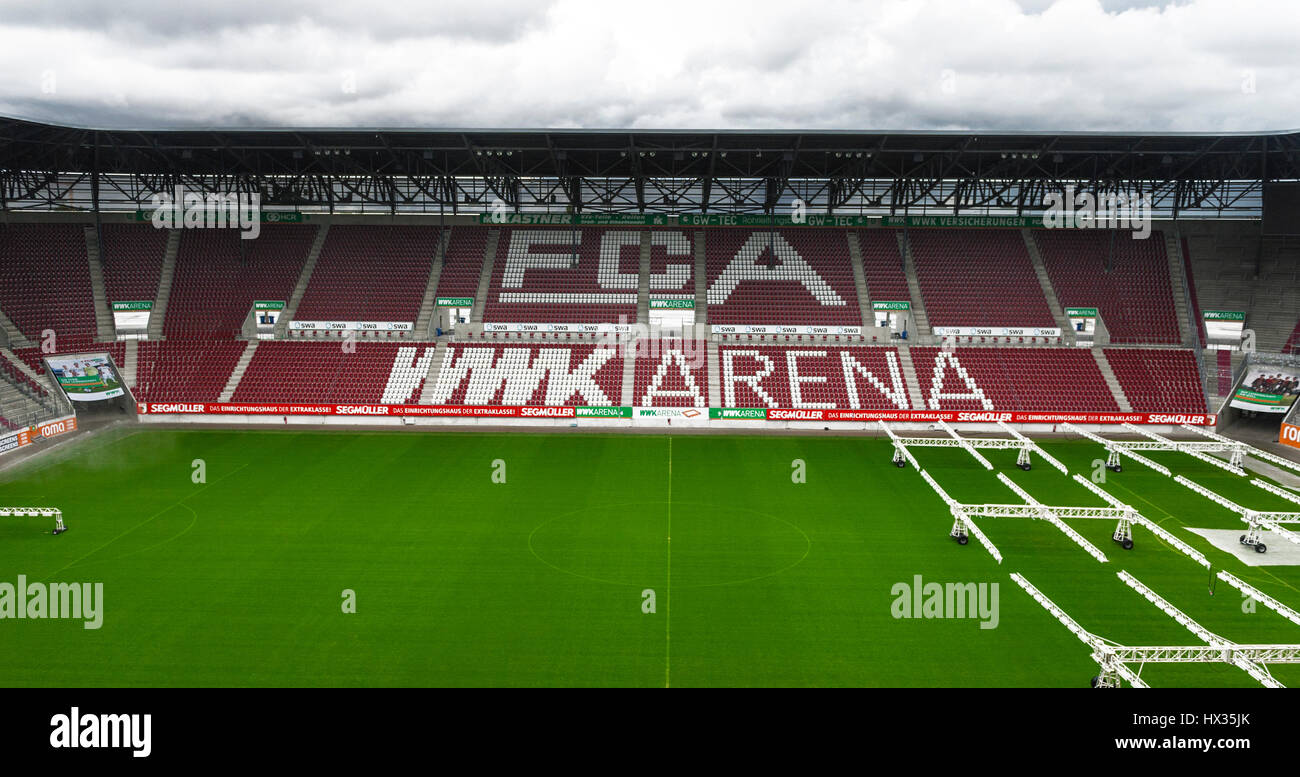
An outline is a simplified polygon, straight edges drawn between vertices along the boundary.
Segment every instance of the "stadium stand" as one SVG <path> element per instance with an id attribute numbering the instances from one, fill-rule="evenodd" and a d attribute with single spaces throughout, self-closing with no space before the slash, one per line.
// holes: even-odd
<path id="1" fill-rule="evenodd" d="M 341 342 L 300 342 L 268 341 L 260 343 L 231 400 L 258 403 L 290 401 L 305 403 L 380 403 L 402 346 L 396 343 L 355 342 L 345 348 Z M 224 378 L 217 388 L 218 393 L 224 384 Z"/>
<path id="2" fill-rule="evenodd" d="M 102 225 L 100 253 L 108 302 L 139 301 L 153 301 L 156 297 L 169 234 L 168 230 L 155 228 L 150 224 L 110 224 Z"/>
<path id="3" fill-rule="evenodd" d="M 670 339 L 651 340 L 644 339 L 637 342 L 635 351 L 633 405 L 647 407 L 709 407 L 708 374 L 705 341 Z"/>
<path id="4" fill-rule="evenodd" d="M 1022 236 L 1018 230 L 912 229 L 907 234 L 929 322 L 932 327 L 1057 327 L 1035 272 Z"/>
<path id="5" fill-rule="evenodd" d="M 484 258 L 489 229 L 485 227 L 469 226 L 458 226 L 450 229 L 444 264 L 436 291 L 437 297 L 473 297 L 477 294 Z"/>
<path id="6" fill-rule="evenodd" d="M 1199 220 L 1182 224 L 1186 256 L 1195 270 L 1196 304 L 1202 310 L 1239 311 L 1247 313 L 1246 327 L 1254 332 L 1256 349 L 1262 352 L 1277 352 L 1283 350 L 1296 323 L 1295 291 L 1300 285 L 1300 237 L 1259 235 L 1259 226 L 1250 222 Z"/>
<path id="7" fill-rule="evenodd" d="M 910 301 L 910 293 L 898 244 L 898 231 L 891 229 L 860 230 L 857 234 L 869 296 L 875 301 Z"/>
<path id="8" fill-rule="evenodd" d="M 1196 323 L 1200 347 L 1205 348 L 1207 341 L 1207 333 L 1196 286 L 1194 269 L 1187 238 L 1183 237 L 1178 241 L 1182 258 L 1182 264 L 1186 279 L 1192 307 L 1192 318 Z"/>
<path id="9" fill-rule="evenodd" d="M 60 352 L 80 349 L 94 340 L 96 329 L 92 288 L 83 226 L 78 224 L 0 224 L 0 307 L 21 332 L 34 341 L 43 340 L 43 332 L 53 331 Z"/>
<path id="10" fill-rule="evenodd" d="M 749 230 L 730 228 L 713 228 L 705 232 L 708 319 L 710 324 L 731 325 L 802 325 L 863 326 L 846 236 L 842 230 L 802 228 L 771 230 Z"/>
<path id="11" fill-rule="evenodd" d="M 1206 412 L 1206 400 L 1202 391 L 1199 373 L 1193 353 L 1187 350 L 1168 350 L 1125 348 L 1105 348 L 1104 353 L 1134 411 L 1139 412 Z"/>
<path id="12" fill-rule="evenodd" d="M 693 300 L 695 295 L 694 274 L 694 239 L 691 233 L 680 230 L 651 230 L 650 235 L 650 277 L 648 281 L 649 294 L 666 296 L 689 295 Z"/>
<path id="13" fill-rule="evenodd" d="M 1153 231 L 1148 239 L 1135 240 L 1128 233 L 1098 230 L 1057 230 L 1042 229 L 1032 231 L 1054 289 L 1063 307 L 1097 307 L 1114 343 L 1179 344 L 1180 338 L 1164 235 Z M 1113 265 L 1107 270 L 1107 258 L 1112 249 L 1114 253 Z"/>
<path id="14" fill-rule="evenodd" d="M 1296 325 L 1282 349 L 1282 353 L 1293 354 L 1300 354 L 1300 320 Z"/>
<path id="15" fill-rule="evenodd" d="M 929 409 L 1109 412 L 1120 410 L 1094 358 L 1088 350 L 1067 348 L 957 348 L 948 353 L 933 347 L 912 347 L 911 353 L 921 391 Z M 977 395 L 971 399 L 948 395 L 964 394 Z M 965 381 L 968 376 L 974 388 Z"/>
<path id="16" fill-rule="evenodd" d="M 197 402 L 217 402 L 228 379 L 246 346 L 244 342 L 231 339 L 188 339 L 161 341 L 139 341 L 136 371 L 136 384 L 132 391 L 138 401 Z M 124 353 L 115 352 L 113 356 L 118 365 L 123 365 Z M 293 399 L 292 395 L 284 394 L 280 399 Z"/>
<path id="17" fill-rule="evenodd" d="M 295 313 L 295 320 L 324 321 L 415 322 L 438 248 L 440 233 L 436 227 L 396 225 L 332 225 L 329 231 L 307 287 Z"/>
<path id="18" fill-rule="evenodd" d="M 722 403 L 729 407 L 905 409 L 909 407 L 906 385 L 896 349 L 884 347 L 837 347 L 822 345 L 804 346 L 720 347 L 719 352 Z"/>
<path id="19" fill-rule="evenodd" d="M 315 225 L 263 225 L 259 238 L 242 241 L 236 232 L 228 230 L 183 230 L 175 275 L 163 330 L 166 337 L 211 338 L 231 338 L 236 337 L 254 300 L 289 300 L 316 233 Z"/>
<path id="20" fill-rule="evenodd" d="M 502 229 L 483 317 L 484 322 L 521 323 L 604 323 L 635 322 L 637 314 L 640 232 L 636 230 L 596 228 L 574 229 Z"/>
<path id="21" fill-rule="evenodd" d="M 432 405 L 565 405 L 618 406 L 621 398 L 623 360 L 617 349 L 590 345 L 455 345 L 447 347 L 432 396 Z"/>
<path id="22" fill-rule="evenodd" d="M 0 358 L 0 369 L 9 380 L 18 386 L 25 392 L 37 397 L 44 397 L 49 395 L 45 387 L 37 383 L 26 373 L 18 368 L 6 358 Z"/>
<path id="23" fill-rule="evenodd" d="M 234 402 L 413 403 L 423 395 L 437 404 L 619 405 L 623 402 L 624 355 L 611 347 L 512 335 L 480 344 L 451 343 L 435 363 L 432 343 L 262 341 L 232 396 Z M 236 231 L 184 230 L 162 340 L 137 345 L 135 397 L 143 401 L 210 402 L 218 400 L 247 345 L 238 333 L 253 300 L 289 300 L 316 235 L 315 225 L 266 225 L 257 240 L 241 241 Z M 578 229 L 501 228 L 484 312 L 485 321 L 593 323 L 636 320 L 638 288 L 669 296 L 693 296 L 695 231 L 584 226 Z M 775 230 L 722 228 L 703 230 L 710 324 L 862 325 L 846 231 L 812 227 Z M 725 406 L 907 408 L 912 405 L 897 349 L 840 344 L 838 338 L 770 346 L 767 338 L 743 335 L 718 347 L 718 391 Z M 934 346 L 913 346 L 909 351 L 924 404 L 942 409 L 1115 412 L 1120 409 L 1090 351 L 1082 349 L 1028 347 L 960 348 L 948 353 Z M 938 326 L 1054 326 L 1020 231 L 1012 230 L 912 229 L 908 235 L 929 317 Z M 438 227 L 332 225 L 297 311 L 300 320 L 415 321 L 440 237 Z M 1108 232 L 1036 230 L 1033 234 L 1062 305 L 1099 307 L 1116 343 L 1177 343 L 1178 329 L 1163 239 L 1117 241 L 1115 267 L 1107 273 Z M 59 353 L 108 350 L 123 367 L 125 343 L 97 343 L 84 225 L 0 224 L 0 308 L 34 341 L 45 328 L 56 329 Z M 1206 404 L 1193 352 L 1184 350 L 1117 347 L 1104 352 L 1135 412 L 1203 412 Z M 643 340 L 627 374 L 632 405 L 669 407 L 707 406 L 711 387 L 704 341 Z M 143 224 L 104 224 L 101 246 L 109 300 L 155 299 L 168 233 Z M 896 230 L 857 231 L 868 292 L 875 300 L 911 299 Z M 436 295 L 476 297 L 491 226 L 452 227 Z M 0 359 L 0 376 L 34 397 L 49 394 L 22 371 Z M 40 348 L 14 349 L 27 365 L 44 372 Z M 649 243 L 649 279 L 639 277 L 642 242 Z M 1231 355 L 1223 350 L 1212 365 L 1230 375 Z M 1300 349 L 1300 325 L 1294 326 L 1286 348 Z M 437 386 L 423 387 L 428 374 L 437 375 Z"/>

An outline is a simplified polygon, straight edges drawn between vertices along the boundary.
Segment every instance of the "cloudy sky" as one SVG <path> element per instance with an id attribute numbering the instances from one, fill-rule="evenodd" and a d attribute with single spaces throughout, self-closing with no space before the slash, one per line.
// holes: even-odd
<path id="1" fill-rule="evenodd" d="M 440 2 L 291 0 L 0 0 L 0 114 L 99 127 L 230 126 L 307 126 L 880 129 L 1250 131 L 1300 128 L 1300 3 L 1296 0 L 815 0 L 444 0 Z"/>

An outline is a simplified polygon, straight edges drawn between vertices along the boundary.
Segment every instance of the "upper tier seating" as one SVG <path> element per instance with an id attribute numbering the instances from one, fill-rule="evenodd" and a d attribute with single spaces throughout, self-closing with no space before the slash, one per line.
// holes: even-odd
<path id="1" fill-rule="evenodd" d="M 1149 238 L 1136 241 L 1128 233 L 1096 230 L 1039 229 L 1032 231 L 1058 300 L 1063 307 L 1096 307 L 1110 334 L 1112 343 L 1156 343 L 1179 344 L 1180 338 L 1165 242 L 1162 233 L 1152 232 Z M 1105 265 L 1113 245 L 1114 264 L 1108 272 Z"/>
<path id="2" fill-rule="evenodd" d="M 913 346 L 911 353 L 922 395 L 928 409 L 960 410 L 1115 412 L 1120 410 L 1091 352 L 1084 349 L 1060 348 L 957 348 L 948 353 L 938 348 Z M 944 395 L 974 395 L 965 397 Z"/>
<path id="3" fill-rule="evenodd" d="M 54 333 L 59 351 L 77 350 L 93 341 L 96 333 L 95 313 L 84 229 L 82 224 L 0 224 L 0 308 L 24 335 L 36 342 L 41 342 L 47 330 Z"/>
<path id="4" fill-rule="evenodd" d="M 630 323 L 636 321 L 641 231 L 630 229 L 585 228 L 574 229 L 501 229 L 483 320 L 489 322 L 518 323 Z"/>
<path id="5" fill-rule="evenodd" d="M 333 225 L 329 230 L 307 287 L 295 313 L 295 320 L 317 321 L 416 322 L 438 248 L 440 230 L 433 227 L 397 225 Z"/>
<path id="6" fill-rule="evenodd" d="M 648 283 L 650 296 L 678 298 L 688 296 L 693 300 L 695 295 L 695 266 L 693 233 L 682 230 L 655 229 L 650 231 L 650 277 Z"/>
<path id="7" fill-rule="evenodd" d="M 536 405 L 619 406 L 621 398 L 623 360 L 617 349 L 590 345 L 454 345 L 447 348 L 430 403 L 437 405 Z"/>
<path id="8" fill-rule="evenodd" d="M 705 236 L 708 319 L 709 324 L 734 325 L 800 325 L 863 326 L 846 235 L 843 230 L 798 227 L 773 231 L 730 228 L 708 229 Z"/>
<path id="9" fill-rule="evenodd" d="M 436 297 L 476 297 L 483 266 L 489 228 L 484 226 L 455 226 L 451 230 L 443 268 L 439 277 L 439 282 L 436 292 Z"/>
<path id="10" fill-rule="evenodd" d="M 1105 348 L 1105 355 L 1129 402 L 1135 412 L 1204 413 L 1207 408 L 1194 355 L 1190 350 L 1168 350 L 1121 348 Z"/>
<path id="11" fill-rule="evenodd" d="M 633 406 L 656 407 L 709 407 L 707 355 L 706 343 L 702 340 L 664 339 L 642 339 L 636 342 L 633 401 Z"/>
<path id="12" fill-rule="evenodd" d="M 908 409 L 910 405 L 898 355 L 893 347 L 852 347 L 815 344 L 806 346 L 720 347 L 719 354 L 722 404 L 727 407 L 878 409 Z"/>
<path id="13" fill-rule="evenodd" d="M 170 299 L 165 314 L 164 332 L 167 337 L 205 337 L 234 338 L 238 333 L 255 300 L 289 301 L 316 233 L 315 225 L 266 224 L 257 239 L 241 240 L 239 231 L 227 229 L 183 229 Z"/>
<path id="14" fill-rule="evenodd" d="M 936 229 L 909 229 L 908 236 L 929 323 L 933 327 L 1057 327 L 1043 292 L 1020 231 L 1011 229 Z"/>
<path id="15" fill-rule="evenodd" d="M 857 233 L 869 296 L 873 302 L 884 301 L 911 301 L 910 292 L 899 247 L 897 230 L 891 229 L 862 230 Z"/>
<path id="16" fill-rule="evenodd" d="M 102 228 L 100 252 L 107 299 L 108 303 L 130 301 L 153 301 L 157 297 L 159 281 L 166 252 L 169 230 L 156 228 L 151 224 L 103 224 Z"/>

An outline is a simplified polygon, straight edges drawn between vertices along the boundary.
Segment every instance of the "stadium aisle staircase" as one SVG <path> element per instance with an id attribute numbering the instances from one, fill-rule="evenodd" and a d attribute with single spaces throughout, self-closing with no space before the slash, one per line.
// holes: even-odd
<path id="1" fill-rule="evenodd" d="M 248 366 L 255 354 L 259 345 L 259 341 L 255 339 L 248 342 L 231 372 L 218 398 L 218 402 L 229 402 L 235 393 L 243 376 L 247 370 Z"/>
<path id="2" fill-rule="evenodd" d="M 284 309 L 276 324 L 276 334 L 279 339 L 287 336 L 289 331 L 289 324 L 293 321 L 299 306 L 311 280 L 312 275 L 329 232 L 330 224 L 326 222 L 320 224 L 299 274 L 294 290 L 287 301 Z"/>

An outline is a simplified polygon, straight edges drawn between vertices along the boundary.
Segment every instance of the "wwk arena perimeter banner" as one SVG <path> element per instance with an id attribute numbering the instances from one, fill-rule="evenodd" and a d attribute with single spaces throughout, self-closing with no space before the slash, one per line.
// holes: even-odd
<path id="1" fill-rule="evenodd" d="M 634 418 L 634 412 L 649 408 L 562 406 L 441 406 L 419 405 L 201 403 L 137 403 L 137 413 L 144 415 L 243 415 L 393 417 L 524 418 Z M 735 408 L 710 408 L 706 410 L 711 420 L 809 421 L 871 422 L 879 420 L 905 422 L 994 423 L 998 422 L 1047 424 L 1070 423 L 1087 424 L 1216 425 L 1216 414 L 1033 412 L 813 409 Z M 702 416 L 706 409 L 696 408 Z M 679 409 L 657 408 L 662 411 Z"/>

